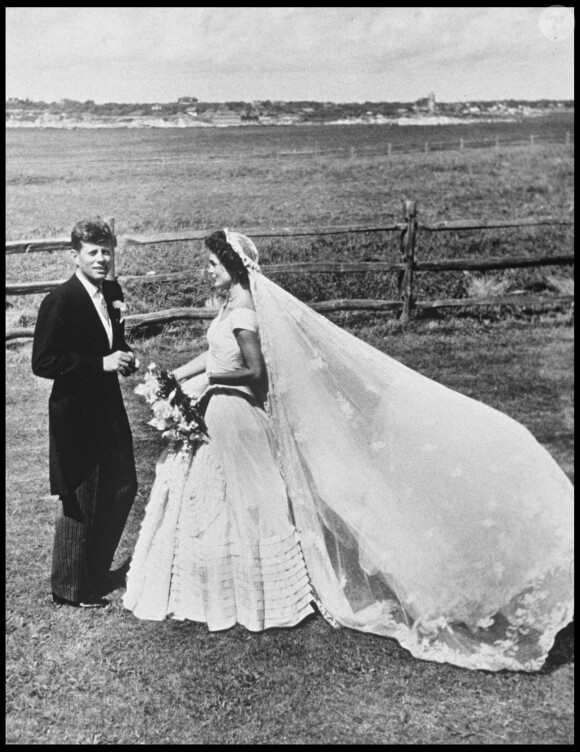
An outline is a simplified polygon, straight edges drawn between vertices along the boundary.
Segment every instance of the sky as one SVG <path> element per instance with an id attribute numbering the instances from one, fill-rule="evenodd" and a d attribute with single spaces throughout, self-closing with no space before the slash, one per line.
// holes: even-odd
<path id="1" fill-rule="evenodd" d="M 410 102 L 434 92 L 438 102 L 507 99 L 573 99 L 573 32 L 550 38 L 545 16 L 555 8 L 572 18 L 564 6 L 504 8 L 257 7 L 142 7 L 111 8 L 99 7 L 6 7 L 6 96 L 51 102 L 66 98 L 80 101 L 141 103 L 170 102 L 187 95 L 206 102 L 273 100 L 291 101 L 372 102 L 389 101 Z"/>

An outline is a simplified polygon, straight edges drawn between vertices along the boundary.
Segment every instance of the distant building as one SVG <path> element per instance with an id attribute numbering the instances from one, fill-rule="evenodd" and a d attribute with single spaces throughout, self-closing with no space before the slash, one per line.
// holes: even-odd
<path id="1" fill-rule="evenodd" d="M 277 123 L 280 125 L 293 125 L 302 121 L 302 116 L 295 114 L 282 114 L 277 119 Z"/>
<path id="2" fill-rule="evenodd" d="M 248 108 L 241 113 L 241 120 L 247 123 L 250 122 L 254 122 L 254 123 L 259 121 L 259 111 L 255 108 Z"/>
<path id="3" fill-rule="evenodd" d="M 435 100 L 435 95 L 431 92 L 428 97 L 418 99 L 413 105 L 412 108 L 415 113 L 420 113 L 435 114 L 437 108 Z"/>
<path id="4" fill-rule="evenodd" d="M 41 108 L 31 108 L 17 107 L 15 108 L 10 108 L 6 109 L 6 113 L 17 114 L 22 114 L 27 116 L 34 115 L 34 116 L 42 114 L 46 111 Z"/>
<path id="5" fill-rule="evenodd" d="M 182 97 L 177 100 L 178 104 L 196 104 L 199 100 L 195 97 Z"/>
<path id="6" fill-rule="evenodd" d="M 242 120 L 240 114 L 227 110 L 221 110 L 211 114 L 211 121 L 213 125 L 221 127 L 241 125 Z M 207 117 L 208 113 L 204 112 L 204 117 Z"/>
<path id="7" fill-rule="evenodd" d="M 434 114 L 436 110 L 435 94 L 432 91 L 429 95 L 427 105 L 427 109 L 429 113 L 430 114 Z"/>

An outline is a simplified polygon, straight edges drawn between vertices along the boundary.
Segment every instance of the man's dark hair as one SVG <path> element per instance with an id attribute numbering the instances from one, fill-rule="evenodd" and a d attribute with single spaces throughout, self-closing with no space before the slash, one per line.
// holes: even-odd
<path id="1" fill-rule="evenodd" d="M 81 243 L 85 242 L 97 244 L 112 244 L 113 240 L 113 235 L 109 226 L 101 217 L 80 221 L 75 224 L 71 233 L 71 242 L 72 248 L 76 251 L 81 250 Z"/>
<path id="2" fill-rule="evenodd" d="M 209 251 L 214 253 L 230 275 L 236 277 L 241 283 L 249 283 L 248 272 L 241 258 L 233 249 L 226 239 L 226 233 L 222 230 L 218 230 L 205 238 L 204 242 Z"/>

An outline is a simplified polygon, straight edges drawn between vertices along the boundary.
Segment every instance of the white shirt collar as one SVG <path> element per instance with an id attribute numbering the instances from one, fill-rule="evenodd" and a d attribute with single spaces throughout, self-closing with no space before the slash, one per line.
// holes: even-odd
<path id="1" fill-rule="evenodd" d="M 102 292 L 97 286 L 91 283 L 79 269 L 75 270 L 75 274 L 79 280 L 83 285 L 91 297 L 94 298 L 98 296 L 98 294 Z"/>

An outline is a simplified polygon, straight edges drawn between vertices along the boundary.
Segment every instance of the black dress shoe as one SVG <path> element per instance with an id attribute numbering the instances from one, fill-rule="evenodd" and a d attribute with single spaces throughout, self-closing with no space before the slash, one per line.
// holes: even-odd
<path id="1" fill-rule="evenodd" d="M 110 601 L 104 598 L 94 597 L 91 596 L 80 601 L 74 601 L 64 598 L 54 593 L 52 595 L 52 599 L 55 604 L 62 605 L 66 605 L 72 607 L 86 609 L 92 609 L 105 608 L 110 605 Z"/>

